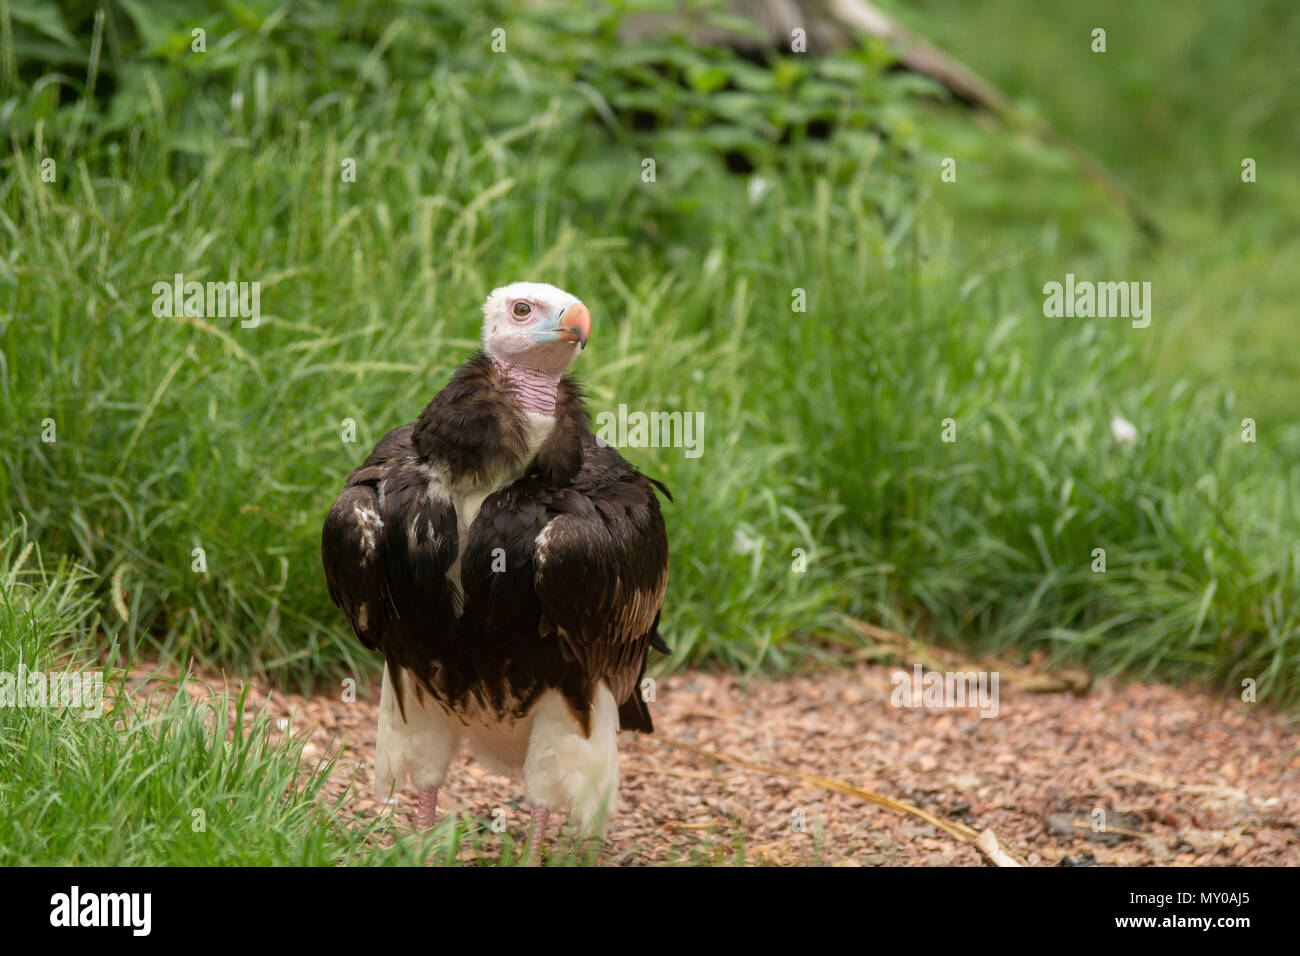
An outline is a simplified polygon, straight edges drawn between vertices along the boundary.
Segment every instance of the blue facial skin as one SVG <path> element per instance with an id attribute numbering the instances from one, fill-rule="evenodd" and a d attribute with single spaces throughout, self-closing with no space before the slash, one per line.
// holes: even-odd
<path id="1" fill-rule="evenodd" d="M 564 337 L 559 331 L 565 315 L 568 311 L 568 305 L 556 315 L 552 316 L 546 326 L 537 328 L 530 332 L 530 336 L 535 344 L 546 344 L 558 342 L 568 342 L 573 341 Z M 580 343 L 585 347 L 585 341 Z"/>
<path id="2" fill-rule="evenodd" d="M 534 330 L 530 334 L 533 341 L 538 344 L 545 344 L 562 341 L 562 338 L 558 332 L 559 324 L 557 320 L 554 325 L 548 328 Z"/>

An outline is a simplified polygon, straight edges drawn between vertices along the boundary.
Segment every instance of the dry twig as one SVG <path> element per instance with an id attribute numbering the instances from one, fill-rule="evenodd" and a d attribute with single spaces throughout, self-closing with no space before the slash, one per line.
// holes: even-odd
<path id="1" fill-rule="evenodd" d="M 1023 866 L 1020 862 L 1000 848 L 991 830 L 980 832 L 962 823 L 944 819 L 912 805 L 875 792 L 856 787 L 830 777 L 764 765 L 712 752 L 691 744 L 664 738 L 654 738 L 664 745 L 694 753 L 709 760 L 752 771 L 794 778 L 833 791 L 853 796 L 898 812 L 915 816 L 943 831 L 960 842 L 973 845 L 997 866 Z"/>

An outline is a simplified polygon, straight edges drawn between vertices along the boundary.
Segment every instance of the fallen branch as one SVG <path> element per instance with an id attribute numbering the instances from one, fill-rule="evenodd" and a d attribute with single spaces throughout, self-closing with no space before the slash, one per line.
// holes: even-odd
<path id="1" fill-rule="evenodd" d="M 981 833 L 976 841 L 976 847 L 988 857 L 995 865 L 1005 867 L 1019 867 L 1024 865 L 1001 848 L 994 833 L 991 829 L 986 829 Z"/>
<path id="2" fill-rule="evenodd" d="M 688 751 L 709 760 L 752 771 L 797 779 L 833 791 L 856 797 L 898 812 L 915 816 L 943 831 L 962 843 L 973 845 L 997 866 L 1023 866 L 1015 858 L 1002 851 L 990 830 L 979 831 L 959 822 L 946 820 L 912 805 L 875 792 L 856 787 L 830 777 L 764 765 L 708 751 L 695 745 L 660 737 L 653 737 L 660 743 L 673 748 Z"/>

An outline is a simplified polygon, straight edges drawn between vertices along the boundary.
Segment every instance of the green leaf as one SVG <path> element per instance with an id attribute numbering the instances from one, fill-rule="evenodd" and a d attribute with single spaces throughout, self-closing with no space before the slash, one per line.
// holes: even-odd
<path id="1" fill-rule="evenodd" d="M 9 12 L 13 21 L 36 30 L 66 47 L 74 49 L 79 49 L 78 41 L 68 32 L 57 6 L 52 3 L 44 3 L 37 0 L 9 0 Z"/>

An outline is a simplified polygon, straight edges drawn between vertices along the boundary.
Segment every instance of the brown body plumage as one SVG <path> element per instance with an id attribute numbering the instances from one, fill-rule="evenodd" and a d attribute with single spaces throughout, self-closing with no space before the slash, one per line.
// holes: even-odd
<path id="1" fill-rule="evenodd" d="M 523 463 L 528 454 L 525 416 L 505 392 L 490 361 L 481 353 L 464 365 L 415 422 L 389 432 L 350 477 L 325 522 L 323 552 L 329 591 L 365 644 L 382 651 L 390 667 L 413 672 L 421 688 L 454 712 L 485 707 L 505 720 L 522 715 L 545 688 L 558 688 L 585 724 L 595 683 L 606 679 L 619 705 L 622 728 L 651 732 L 651 717 L 637 690 L 657 623 L 667 576 L 667 541 L 653 484 L 611 447 L 602 447 L 591 432 L 577 386 L 566 376 L 560 386 L 554 427 L 521 477 L 484 499 L 462 549 L 452 505 L 428 499 L 429 471 L 444 472 L 448 487 L 463 481 L 485 482 Z M 463 605 L 457 614 L 454 583 L 446 577 L 459 555 Z M 382 522 L 369 543 L 359 514 L 376 513 Z M 637 608 L 627 603 L 634 591 L 651 596 Z M 548 527 L 542 568 L 536 538 Z"/>

